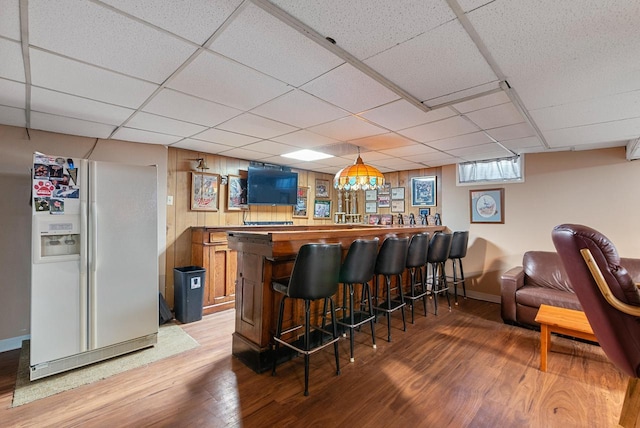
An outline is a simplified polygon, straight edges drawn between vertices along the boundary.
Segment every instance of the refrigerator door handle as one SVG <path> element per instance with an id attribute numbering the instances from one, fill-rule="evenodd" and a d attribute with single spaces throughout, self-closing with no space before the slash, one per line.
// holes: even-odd
<path id="1" fill-rule="evenodd" d="M 97 167 L 95 162 L 90 162 L 89 169 L 89 222 L 89 280 L 88 284 L 89 302 L 89 348 L 94 349 L 97 345 L 97 262 L 98 240 L 98 218 L 96 196 L 96 169 Z"/>
<path id="2" fill-rule="evenodd" d="M 86 215 L 88 211 L 86 198 L 86 194 L 81 192 L 80 209 L 81 214 L 80 219 L 80 240 L 81 244 L 80 251 L 80 264 L 79 268 L 80 274 L 79 288 L 80 332 L 81 341 L 80 342 L 80 351 L 84 352 L 88 350 L 88 293 L 88 274 L 87 270 L 88 264 L 88 253 L 87 244 L 88 228 Z"/>

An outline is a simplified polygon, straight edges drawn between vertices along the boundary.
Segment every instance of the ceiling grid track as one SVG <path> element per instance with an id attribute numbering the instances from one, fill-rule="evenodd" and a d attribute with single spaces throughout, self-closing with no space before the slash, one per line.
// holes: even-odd
<path id="1" fill-rule="evenodd" d="M 313 29 L 287 13 L 278 7 L 266 0 L 250 0 L 257 6 L 326 49 L 377 82 L 396 94 L 401 98 L 405 100 L 421 110 L 427 112 L 433 109 L 424 104 L 418 99 L 365 64 L 342 48 L 326 39 L 327 36 L 323 36 Z"/>
<path id="2" fill-rule="evenodd" d="M 498 78 L 501 88 L 509 98 L 514 105 L 520 112 L 528 123 L 533 129 L 536 135 L 547 149 L 551 148 L 547 142 L 539 128 L 523 104 L 515 89 L 508 84 L 506 77 L 486 46 L 480 36 L 475 29 L 457 0 L 446 0 L 448 5 L 452 10 L 460 23 L 478 49 L 480 53 Z"/>
<path id="3" fill-rule="evenodd" d="M 246 6 L 247 2 L 243 1 L 225 21 L 214 32 L 202 45 L 197 48 L 195 52 L 191 55 L 156 88 L 156 89 L 129 117 L 112 131 L 108 138 L 111 139 L 115 134 L 117 132 L 128 124 L 133 118 L 137 114 L 143 110 L 170 82 L 199 56 L 203 52 L 208 49 L 208 48 L 222 31 L 233 21 Z"/>
<path id="4" fill-rule="evenodd" d="M 28 130 L 31 126 L 30 118 L 31 114 L 31 71 L 29 51 L 28 12 L 28 0 L 20 0 L 19 7 L 20 23 L 21 45 L 25 76 L 25 117 L 26 127 Z"/>

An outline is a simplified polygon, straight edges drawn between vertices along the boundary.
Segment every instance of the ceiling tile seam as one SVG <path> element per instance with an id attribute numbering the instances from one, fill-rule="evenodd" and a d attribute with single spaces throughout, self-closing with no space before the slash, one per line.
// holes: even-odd
<path id="1" fill-rule="evenodd" d="M 88 0 L 97 5 L 138 23 L 153 29 L 180 41 L 190 45 L 195 48 L 207 45 L 207 41 L 210 46 L 211 36 L 201 45 L 166 29 L 143 19 L 128 13 L 123 10 L 111 5 L 105 3 L 99 0 Z M 235 10 L 227 18 L 214 32 L 213 34 L 219 33 L 220 29 L 227 26 L 227 22 L 231 16 L 235 15 Z M 246 0 L 235 9 L 238 10 L 246 4 Z"/>
<path id="2" fill-rule="evenodd" d="M 201 46 L 195 45 L 197 47 L 195 51 L 176 69 L 154 90 L 144 102 L 139 105 L 135 112 L 130 115 L 126 120 L 113 131 L 107 139 L 109 139 L 121 128 L 131 121 L 134 116 L 140 112 L 182 71 L 196 59 L 199 55 L 208 50 L 208 48 L 215 39 L 229 24 L 234 19 L 235 19 L 244 8 L 242 6 L 246 4 L 246 0 L 234 10 L 227 18 Z"/>
<path id="3" fill-rule="evenodd" d="M 477 124 L 465 114 L 459 112 L 454 106 L 450 107 L 453 111 L 457 112 L 459 116 L 470 123 L 479 128 L 480 131 L 494 143 L 498 145 L 505 150 L 511 153 L 515 156 L 517 156 L 517 153 L 511 150 L 506 147 L 491 135 L 484 128 Z M 475 110 L 478 111 L 480 110 Z"/>
<path id="4" fill-rule="evenodd" d="M 637 92 L 640 99 L 640 88 L 637 89 L 627 90 L 618 92 L 610 93 L 592 98 L 581 99 L 581 100 L 562 103 L 544 106 L 532 109 L 529 110 L 532 112 L 536 112 L 543 111 L 547 109 L 551 109 L 559 107 L 564 107 L 586 103 L 593 102 L 599 102 L 605 99 L 614 97 L 622 95 L 632 94 Z"/>
<path id="5" fill-rule="evenodd" d="M 77 121 L 84 122 L 101 125 L 112 127 L 117 127 L 117 125 L 101 122 L 94 120 L 85 119 L 66 115 L 58 113 L 53 113 L 36 109 L 32 109 L 32 113 L 38 113 L 61 118 L 69 119 Z M 105 139 L 104 137 L 100 139 Z"/>
<path id="6" fill-rule="evenodd" d="M 21 42 L 21 40 L 10 38 L 12 37 L 5 36 L 0 34 L 0 40 L 5 40 L 11 42 L 11 43 L 15 43 L 20 44 Z"/>
<path id="7" fill-rule="evenodd" d="M 19 7 L 20 30 L 21 38 L 21 46 L 23 65 L 25 76 L 25 123 L 27 129 L 31 127 L 31 72 L 30 67 L 29 44 L 28 17 L 28 0 L 20 0 Z"/>
<path id="8" fill-rule="evenodd" d="M 520 112 L 524 118 L 532 128 L 537 136 L 540 140 L 546 149 L 550 149 L 551 147 L 544 136 L 541 130 L 531 116 L 528 110 L 524 106 L 517 92 L 510 86 L 506 80 L 500 83 L 500 85 L 514 105 Z"/>
<path id="9" fill-rule="evenodd" d="M 315 30 L 289 14 L 267 0 L 251 0 L 254 4 L 273 16 L 318 44 L 354 67 L 369 77 L 420 109 L 428 112 L 430 108 L 422 103 L 415 97 L 346 51 L 340 47 L 328 41 L 325 36 L 321 35 Z"/>
<path id="10" fill-rule="evenodd" d="M 500 81 L 500 85 L 524 117 L 534 130 L 541 141 L 546 148 L 550 147 L 539 128 L 527 110 L 514 88 L 509 85 L 505 75 L 480 36 L 475 29 L 466 14 L 461 7 L 457 0 L 446 0 L 448 4 L 471 39 L 476 46 L 478 50 Z"/>
<path id="11" fill-rule="evenodd" d="M 154 85 L 155 86 L 159 85 L 159 83 L 128 74 L 112 69 L 89 62 L 76 58 L 57 52 L 46 49 L 36 45 L 30 44 L 28 48 L 36 50 L 68 60 L 94 68 L 98 69 L 136 80 L 142 82 Z"/>
<path id="12" fill-rule="evenodd" d="M 620 118 L 597 122 L 592 122 L 584 124 L 564 127 L 558 128 L 553 128 L 545 129 L 544 132 L 549 132 L 562 130 L 566 130 L 583 128 L 587 127 L 614 123 L 627 121 L 629 120 L 640 119 L 640 116 L 632 116 L 634 117 Z"/>

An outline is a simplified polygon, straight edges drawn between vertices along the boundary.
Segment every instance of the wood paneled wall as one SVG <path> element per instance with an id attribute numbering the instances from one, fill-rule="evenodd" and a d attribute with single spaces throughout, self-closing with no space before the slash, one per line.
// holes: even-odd
<path id="1" fill-rule="evenodd" d="M 249 161 L 175 148 L 168 148 L 167 196 L 173 199 L 173 205 L 167 205 L 166 287 L 164 295 L 170 307 L 173 307 L 174 286 L 173 273 L 174 267 L 191 266 L 191 241 L 190 226 L 217 226 L 240 225 L 245 221 L 291 221 L 295 224 L 312 224 L 317 225 L 333 223 L 333 217 L 328 220 L 313 219 L 313 202 L 315 198 L 315 179 L 333 180 L 333 175 L 293 169 L 298 173 L 299 186 L 308 186 L 308 218 L 292 218 L 293 211 L 291 207 L 250 206 L 247 211 L 228 211 L 226 206 L 227 196 L 227 185 L 220 184 L 218 211 L 194 211 L 190 210 L 191 173 L 196 171 L 197 159 L 204 158 L 209 168 L 206 172 L 222 175 L 239 175 L 239 171 L 248 169 Z M 405 187 L 405 214 L 412 212 L 417 215 L 419 210 L 411 205 L 411 194 L 410 185 L 411 177 L 430 175 L 437 175 L 440 183 L 440 168 L 395 172 L 385 174 L 386 180 L 393 187 Z M 332 211 L 336 210 L 337 194 L 336 189 L 330 188 L 330 198 L 332 202 Z M 364 214 L 364 196 L 358 199 L 359 212 Z M 390 208 L 380 208 L 379 213 L 383 214 L 390 213 Z M 440 187 L 438 183 L 438 201 L 440 201 Z"/>

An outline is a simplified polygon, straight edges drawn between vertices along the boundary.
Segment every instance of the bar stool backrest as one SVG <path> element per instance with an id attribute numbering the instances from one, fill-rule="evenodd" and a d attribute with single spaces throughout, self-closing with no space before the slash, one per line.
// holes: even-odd
<path id="1" fill-rule="evenodd" d="M 375 268 L 375 274 L 388 275 L 392 275 L 401 274 L 404 270 L 406 266 L 406 261 L 409 243 L 409 238 L 407 237 L 402 238 L 396 237 L 386 237 L 378 253 Z"/>
<path id="2" fill-rule="evenodd" d="M 371 240 L 357 239 L 352 242 L 340 270 L 339 282 L 349 284 L 365 283 L 372 279 L 378 251 L 379 240 L 376 238 Z"/>
<path id="3" fill-rule="evenodd" d="M 429 235 L 425 233 L 419 233 L 413 235 L 410 241 L 407 256 L 406 267 L 410 268 L 422 266 L 426 264 L 427 258 L 428 249 L 429 241 Z"/>
<path id="4" fill-rule="evenodd" d="M 288 286 L 287 297 L 309 300 L 314 300 L 332 296 L 337 292 L 339 275 L 341 263 L 341 244 L 310 243 L 301 246 L 295 260 Z"/>
<path id="5" fill-rule="evenodd" d="M 428 263 L 443 263 L 448 260 L 452 244 L 453 234 L 439 232 L 434 234 L 430 241 L 427 259 Z"/>
<path id="6" fill-rule="evenodd" d="M 469 231 L 455 231 L 453 234 L 452 243 L 449 258 L 454 259 L 460 259 L 466 257 L 469 235 Z"/>

